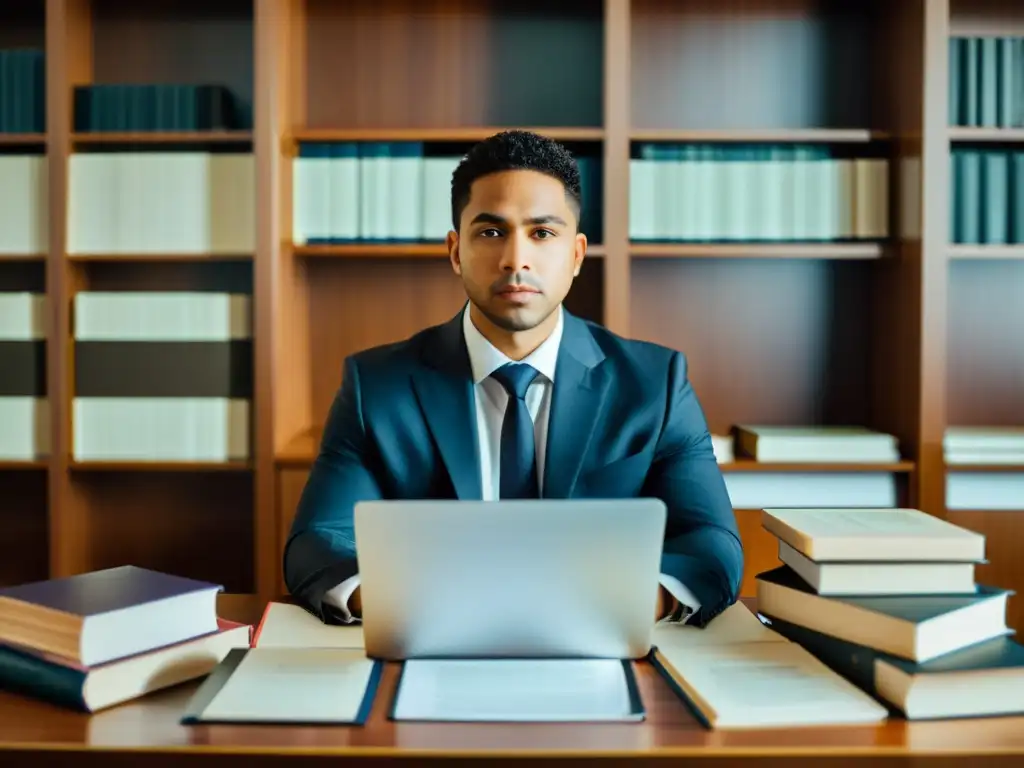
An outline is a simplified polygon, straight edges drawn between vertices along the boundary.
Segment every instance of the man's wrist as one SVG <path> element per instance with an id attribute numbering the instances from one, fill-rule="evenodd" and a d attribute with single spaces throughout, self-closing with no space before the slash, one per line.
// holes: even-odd
<path id="1" fill-rule="evenodd" d="M 661 609 L 657 618 L 659 621 L 673 615 L 678 612 L 680 605 L 679 601 L 664 586 L 659 584 L 659 591 L 661 598 L 660 603 Z"/>

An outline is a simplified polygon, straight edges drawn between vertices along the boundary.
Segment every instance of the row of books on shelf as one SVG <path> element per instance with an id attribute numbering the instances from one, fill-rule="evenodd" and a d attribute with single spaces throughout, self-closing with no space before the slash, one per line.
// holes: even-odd
<path id="1" fill-rule="evenodd" d="M 92 152 L 72 154 L 69 161 L 68 252 L 90 254 L 202 253 L 235 255 L 250 253 L 255 249 L 255 167 L 252 153 L 179 151 L 171 152 Z M 48 201 L 47 158 L 42 155 L 0 155 L 0 253 L 42 253 L 48 249 Z"/>
<path id="2" fill-rule="evenodd" d="M 899 443 L 894 436 L 855 426 L 808 426 L 777 424 L 737 424 L 726 434 L 711 434 L 712 448 L 718 463 L 727 465 L 739 460 L 754 463 L 741 472 L 724 472 L 724 480 L 734 509 L 757 509 L 774 506 L 813 507 L 841 506 L 892 507 L 899 503 L 899 484 L 896 474 L 886 465 L 900 461 Z M 757 463 L 768 465 L 791 465 L 783 471 L 768 469 L 756 471 Z M 882 465 L 866 471 L 864 464 Z M 825 463 L 832 466 L 825 468 L 813 466 Z"/>
<path id="3" fill-rule="evenodd" d="M 235 94 L 224 85 L 179 83 L 143 84 L 106 84 L 80 85 L 74 87 L 74 130 L 81 132 L 174 132 L 230 130 L 239 130 L 251 127 Z"/>
<path id="4" fill-rule="evenodd" d="M 998 149 L 954 148 L 951 153 L 950 238 L 953 243 L 979 244 L 1024 244 L 1024 150 Z"/>
<path id="5" fill-rule="evenodd" d="M 896 507 L 899 497 L 896 473 L 884 467 L 901 461 L 902 453 L 897 437 L 860 426 L 743 425 L 735 425 L 729 434 L 712 434 L 712 447 L 718 463 L 727 465 L 739 459 L 767 464 L 805 465 L 795 472 L 726 472 L 725 481 L 735 509 L 756 509 L 768 506 L 839 506 Z M 1024 510 L 1024 427 L 998 425 L 994 426 L 949 426 L 944 437 L 946 465 L 946 508 L 972 510 Z M 832 464 L 827 471 L 816 470 L 813 464 Z M 863 465 L 879 465 L 879 469 L 864 470 Z M 994 464 L 997 471 L 978 471 Z"/>
<path id="6" fill-rule="evenodd" d="M 946 466 L 946 504 L 949 509 L 1024 511 L 1024 426 L 953 426 L 946 429 L 943 441 L 943 449 Z"/>
<path id="7" fill-rule="evenodd" d="M 630 235 L 633 240 L 821 240 L 884 239 L 888 234 L 888 167 L 885 159 L 816 157 L 817 149 L 779 148 L 780 157 L 772 160 L 728 159 L 729 148 L 721 158 L 683 155 L 676 159 L 635 158 L 631 182 Z M 248 253 L 254 249 L 255 209 L 255 170 L 252 153 L 192 151 L 159 152 L 89 152 L 72 154 L 69 164 L 68 252 L 73 253 Z M 295 160 L 292 240 L 299 245 L 363 242 L 441 242 L 451 228 L 450 178 L 461 157 L 425 155 L 423 143 L 304 144 Z M 33 253 L 47 250 L 47 188 L 45 155 L 0 157 L 0 224 L 0 252 Z M 600 160 L 581 156 L 582 229 L 595 242 L 600 242 L 602 231 Z"/>
<path id="8" fill-rule="evenodd" d="M 954 126 L 1011 128 L 1024 126 L 1024 38 L 1005 36 L 953 36 L 949 42 L 949 123 Z"/>
<path id="9" fill-rule="evenodd" d="M 433 145 L 420 142 L 317 142 L 301 144 L 294 162 L 293 187 L 293 241 L 300 246 L 363 242 L 441 242 L 452 228 L 451 188 L 452 175 L 463 157 L 442 144 L 435 152 Z M 580 172 L 582 206 L 581 229 L 594 242 L 600 242 L 601 233 L 601 162 L 594 157 L 580 156 L 577 160 Z"/>
<path id="10" fill-rule="evenodd" d="M 633 241 L 840 241 L 885 239 L 889 233 L 889 164 L 887 158 L 844 156 L 825 146 L 722 145 L 653 143 L 636 145 L 630 164 L 629 236 Z"/>
<path id="11" fill-rule="evenodd" d="M 712 729 L 880 723 L 891 717 L 910 721 L 1001 716 L 1024 713 L 1024 650 L 1005 620 L 1010 589 L 976 580 L 976 566 L 985 563 L 985 536 L 914 509 L 812 508 L 766 508 L 761 513 L 762 526 L 777 542 L 780 566 L 756 575 L 756 613 L 737 602 L 702 627 L 661 623 L 653 627 L 648 661 L 703 725 Z M 0 590 L 0 688 L 79 710 L 95 712 L 185 681 L 206 678 L 191 698 L 182 722 L 225 721 L 262 722 L 295 720 L 303 715 L 288 702 L 241 701 L 236 690 L 261 660 L 314 664 L 316 658 L 347 674 L 333 693 L 337 707 L 316 713 L 319 720 L 363 724 L 378 690 L 379 661 L 368 656 L 361 626 L 326 625 L 299 606 L 270 602 L 255 629 L 218 619 L 214 602 L 219 586 L 135 567 L 127 566 Z M 550 695 L 563 684 L 555 675 L 535 694 Z M 57 632 L 55 622 L 81 621 L 78 631 Z M 398 700 L 391 716 L 402 720 L 406 708 Z M 618 716 L 635 721 L 637 703 Z M 251 671 L 238 662 L 252 655 Z M 277 673 L 282 691 L 289 681 Z M 481 719 L 465 712 L 460 719 Z"/>
<path id="12" fill-rule="evenodd" d="M 45 55 L 42 49 L 27 48 L 0 48 L 0 133 L 43 133 L 46 129 Z"/>
<path id="13" fill-rule="evenodd" d="M 82 461 L 118 460 L 219 462 L 245 460 L 250 456 L 251 408 L 253 377 L 252 318 L 250 295 L 209 292 L 83 292 L 76 293 L 73 302 L 74 351 L 73 458 Z M 0 418 L 0 456 L 21 461 L 49 453 L 49 405 L 46 397 L 44 295 L 23 293 L 0 293 Z"/>

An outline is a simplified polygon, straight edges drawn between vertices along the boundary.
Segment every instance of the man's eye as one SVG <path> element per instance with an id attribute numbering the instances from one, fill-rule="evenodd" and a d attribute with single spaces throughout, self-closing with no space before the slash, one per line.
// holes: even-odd
<path id="1" fill-rule="evenodd" d="M 497 229 L 489 228 L 480 232 L 481 236 L 486 237 L 492 237 L 500 235 L 500 233 Z"/>
<path id="2" fill-rule="evenodd" d="M 546 239 L 549 237 L 553 237 L 554 233 L 549 230 L 538 230 L 536 235 L 542 239 Z"/>

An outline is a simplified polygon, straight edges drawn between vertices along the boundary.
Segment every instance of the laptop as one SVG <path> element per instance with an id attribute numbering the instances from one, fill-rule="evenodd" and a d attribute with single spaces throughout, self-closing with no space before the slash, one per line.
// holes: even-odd
<path id="1" fill-rule="evenodd" d="M 442 501 L 430 500 L 358 502 L 354 510 L 366 655 L 390 661 L 423 658 L 598 658 L 637 659 L 646 656 L 651 648 L 667 511 L 659 499 Z"/>

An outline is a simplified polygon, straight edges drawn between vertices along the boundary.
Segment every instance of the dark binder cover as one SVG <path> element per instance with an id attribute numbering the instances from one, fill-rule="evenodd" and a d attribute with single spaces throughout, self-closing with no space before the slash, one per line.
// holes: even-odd
<path id="1" fill-rule="evenodd" d="M 244 725 L 244 723 L 232 721 L 226 723 L 204 718 L 203 713 L 233 674 L 247 654 L 253 649 L 236 648 L 232 650 L 204 681 L 191 698 L 180 721 L 184 725 L 217 724 Z M 369 678 L 361 705 L 354 720 L 333 722 L 329 725 L 365 725 L 381 682 L 384 661 L 376 660 Z M 324 726 L 324 722 L 306 723 L 288 720 L 285 724 L 293 726 L 313 725 Z M 259 725 L 267 725 L 269 721 L 260 721 Z"/>
<path id="2" fill-rule="evenodd" d="M 896 593 L 883 595 L 848 595 L 830 596 L 818 595 L 810 585 L 802 580 L 797 573 L 784 565 L 757 575 L 758 580 L 809 594 L 823 601 L 846 604 L 898 619 L 910 624 L 916 624 L 1005 595 L 1014 595 L 1013 590 L 978 584 L 976 593 L 943 595 L 939 594 L 913 595 Z"/>
<path id="3" fill-rule="evenodd" d="M 694 717 L 705 729 L 713 730 L 713 726 L 701 711 L 696 704 L 660 660 L 656 646 L 650 650 L 647 660 L 660 675 L 671 691 L 675 694 Z"/>
<path id="4" fill-rule="evenodd" d="M 0 690 L 16 693 L 82 712 L 91 713 L 95 711 L 88 706 L 86 699 L 86 688 L 93 673 L 109 668 L 121 667 L 137 658 L 159 654 L 177 647 L 188 648 L 212 638 L 216 635 L 235 630 L 247 625 L 220 618 L 217 632 L 141 653 L 134 656 L 105 663 L 91 668 L 61 657 L 16 646 L 0 645 Z M 162 685 L 155 690 L 163 690 L 166 686 Z"/>
<path id="5" fill-rule="evenodd" d="M 933 677 L 949 673 L 1024 667 L 1024 647 L 1015 641 L 1009 628 L 1005 635 L 977 643 L 925 662 L 914 662 L 859 644 L 837 638 L 768 615 L 762 614 L 770 627 L 787 639 L 800 645 L 837 673 L 862 690 L 888 709 L 891 716 L 901 717 L 907 715 L 896 703 L 886 700 L 879 695 L 876 684 L 875 661 L 882 661 L 915 677 Z M 979 718 L 990 717 L 986 714 L 978 714 Z M 940 715 L 936 719 L 950 719 Z"/>
<path id="6" fill-rule="evenodd" d="M 647 716 L 646 709 L 636 681 L 635 671 L 630 660 L 621 660 L 630 702 L 630 713 L 634 718 L 627 720 L 605 721 L 596 721 L 602 723 L 643 722 Z M 404 664 L 400 669 L 387 719 L 398 722 L 414 722 L 408 718 L 400 718 L 396 716 L 396 709 L 399 701 L 405 669 Z M 475 723 L 483 723 L 488 721 L 482 719 L 469 721 Z M 526 721 L 514 721 L 518 724 Z M 539 719 L 538 723 L 547 722 Z M 445 720 L 444 722 L 457 722 Z M 428 722 L 436 722 L 432 720 Z"/>

